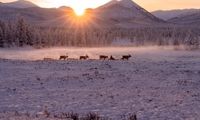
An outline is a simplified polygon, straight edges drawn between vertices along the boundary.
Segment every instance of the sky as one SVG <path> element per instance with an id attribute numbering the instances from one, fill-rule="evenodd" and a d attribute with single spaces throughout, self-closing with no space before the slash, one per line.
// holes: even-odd
<path id="1" fill-rule="evenodd" d="M 200 8 L 200 0 L 134 0 L 134 2 L 135 2 L 144 8 L 149 11 L 160 10 L 180 9 L 191 8 Z M 94 8 L 106 3 L 107 2 L 110 0 L 28 0 L 31 1 L 42 7 L 55 7 L 64 6 L 62 5 L 70 6 L 74 8 L 84 9 L 87 8 Z M 0 0 L 2 2 L 11 2 L 16 0 Z"/>

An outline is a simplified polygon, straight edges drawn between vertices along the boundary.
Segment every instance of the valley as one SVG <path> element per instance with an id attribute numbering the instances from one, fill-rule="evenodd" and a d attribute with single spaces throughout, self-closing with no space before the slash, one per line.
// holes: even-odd
<path id="1" fill-rule="evenodd" d="M 139 120 L 153 120 L 168 119 L 172 120 L 183 119 L 198 119 L 200 110 L 198 106 L 200 97 L 199 94 L 200 63 L 199 65 L 200 56 L 199 51 L 175 51 L 169 48 L 154 48 L 123 48 L 119 53 L 120 49 L 114 48 L 110 48 L 109 52 L 107 48 L 97 49 L 83 49 L 91 56 L 90 52 L 95 51 L 94 55 L 98 53 L 117 56 L 118 55 L 130 53 L 133 57 L 128 61 L 77 60 L 58 61 L 60 60 L 47 61 L 39 60 L 40 56 L 44 56 L 46 54 L 58 56 L 54 54 L 56 53 L 66 52 L 66 49 L 54 49 L 54 53 L 51 49 L 38 52 L 33 52 L 24 50 L 20 52 L 15 50 L 17 52 L 5 51 L 4 50 L 5 56 L 0 52 L 0 84 L 0 92 L 1 96 L 0 103 L 0 116 L 1 120 L 14 119 L 30 119 L 28 120 L 37 119 L 59 119 L 54 117 L 54 115 L 71 112 L 77 113 L 81 116 L 90 112 L 97 113 L 102 117 L 117 120 L 122 120 L 122 117 L 131 114 L 136 114 Z M 73 54 L 78 56 L 83 51 L 80 49 L 70 49 Z M 50 116 L 46 118 L 45 109 L 49 112 Z M 38 57 L 34 60 L 32 57 L 37 55 Z M 15 115 L 15 111 L 17 111 L 17 116 Z M 19 58 L 23 58 L 23 60 L 19 60 Z"/>

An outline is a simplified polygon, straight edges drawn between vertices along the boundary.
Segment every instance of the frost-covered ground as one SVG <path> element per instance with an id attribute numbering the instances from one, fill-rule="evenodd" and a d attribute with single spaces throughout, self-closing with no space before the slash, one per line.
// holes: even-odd
<path id="1" fill-rule="evenodd" d="M 0 77 L 0 114 L 0 120 L 6 111 L 6 113 L 17 111 L 23 113 L 38 114 L 46 109 L 52 113 L 68 112 L 72 111 L 81 114 L 85 114 L 89 112 L 94 112 L 106 117 L 112 118 L 115 120 L 121 120 L 121 116 L 131 113 L 136 113 L 139 120 L 199 120 L 200 116 L 200 51 L 175 51 L 171 49 L 151 48 L 96 48 L 80 49 L 76 48 L 72 49 L 56 49 L 34 50 L 26 50 L 12 50 L 0 49 Z M 112 61 L 88 60 L 82 61 L 76 60 L 60 61 L 56 60 L 52 61 L 41 61 L 45 57 L 58 58 L 59 55 L 67 53 L 71 58 L 76 58 L 80 55 L 88 54 L 93 59 L 98 58 L 99 54 L 113 55 L 119 59 L 121 54 L 131 54 L 134 56 L 128 61 L 120 61 L 122 60 Z"/>

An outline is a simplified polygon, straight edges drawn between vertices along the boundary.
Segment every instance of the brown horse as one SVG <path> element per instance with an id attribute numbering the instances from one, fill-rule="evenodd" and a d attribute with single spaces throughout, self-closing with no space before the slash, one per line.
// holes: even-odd
<path id="1" fill-rule="evenodd" d="M 100 54 L 99 59 L 102 60 L 108 59 L 108 56 L 102 55 L 101 56 Z"/>
<path id="2" fill-rule="evenodd" d="M 123 55 L 121 59 L 124 60 L 128 60 L 133 56 L 129 55 Z"/>
<path id="3" fill-rule="evenodd" d="M 80 56 L 80 60 L 86 60 L 90 57 L 87 55 L 85 56 Z"/>
<path id="4" fill-rule="evenodd" d="M 69 57 L 65 55 L 61 55 L 63 56 L 60 56 L 59 60 L 63 60 L 61 59 L 65 60 Z"/>

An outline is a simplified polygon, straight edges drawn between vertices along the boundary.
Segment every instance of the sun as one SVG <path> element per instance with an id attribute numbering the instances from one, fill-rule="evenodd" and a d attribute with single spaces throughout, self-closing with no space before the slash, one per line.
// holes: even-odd
<path id="1" fill-rule="evenodd" d="M 85 9 L 84 8 L 80 8 L 76 7 L 77 8 L 73 8 L 76 15 L 79 16 L 83 16 L 85 13 Z"/>
<path id="2" fill-rule="evenodd" d="M 96 17 L 93 11 L 93 9 L 90 9 L 82 7 L 72 7 L 72 9 L 68 10 L 66 10 L 66 16 L 68 16 L 66 20 L 66 22 L 69 22 L 70 23 L 70 27 L 81 28 L 88 28 L 94 25 L 94 21 Z"/>

